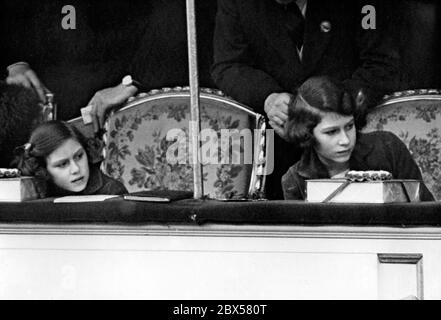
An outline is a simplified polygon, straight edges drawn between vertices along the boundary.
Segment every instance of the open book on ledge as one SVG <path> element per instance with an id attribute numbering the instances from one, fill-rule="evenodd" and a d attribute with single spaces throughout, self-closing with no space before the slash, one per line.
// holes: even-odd
<path id="1" fill-rule="evenodd" d="M 193 198 L 193 191 L 171 190 L 147 190 L 145 191 L 140 191 L 127 194 L 123 195 L 125 200 L 137 201 L 158 202 L 170 202 L 175 200 L 188 199 Z"/>

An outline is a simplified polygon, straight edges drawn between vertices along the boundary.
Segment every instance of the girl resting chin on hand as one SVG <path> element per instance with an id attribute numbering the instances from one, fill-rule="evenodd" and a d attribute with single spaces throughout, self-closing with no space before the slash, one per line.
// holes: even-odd
<path id="1" fill-rule="evenodd" d="M 289 141 L 300 146 L 304 149 L 301 159 L 288 170 L 282 178 L 282 186 L 285 199 L 291 199 L 306 200 L 306 185 L 305 180 L 310 179 L 344 178 L 346 173 L 350 170 L 362 171 L 373 170 L 382 170 L 389 171 L 395 179 L 411 179 L 422 180 L 421 172 L 404 143 L 391 132 L 380 131 L 364 134 L 358 131 L 362 128 L 365 122 L 365 117 L 362 107 L 362 101 L 356 102 L 339 81 L 326 77 L 315 77 L 307 80 L 298 90 L 296 98 L 289 104 L 287 125 L 285 127 L 285 135 Z M 423 182 L 420 189 L 420 200 L 433 202 L 434 198 Z"/>
<path id="2" fill-rule="evenodd" d="M 89 162 L 89 157 L 87 151 L 87 146 L 84 136 L 72 126 L 62 121 L 49 121 L 38 126 L 32 133 L 28 143 L 16 149 L 17 156 L 13 163 L 17 168 L 21 170 L 22 175 L 29 176 L 34 176 L 37 178 L 40 195 L 53 196 L 77 195 L 114 194 L 122 194 L 127 193 L 126 188 L 119 182 L 105 175 L 97 168 L 92 166 Z"/>

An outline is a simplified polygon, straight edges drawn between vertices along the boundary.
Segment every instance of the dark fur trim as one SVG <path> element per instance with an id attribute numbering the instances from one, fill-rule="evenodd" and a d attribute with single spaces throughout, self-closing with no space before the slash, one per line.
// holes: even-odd
<path id="1" fill-rule="evenodd" d="M 16 85 L 8 85 L 4 82 L 0 82 L 0 165 L 7 168 L 12 157 L 14 148 L 27 142 L 28 138 L 38 119 L 41 110 L 38 98 L 32 90 Z"/>

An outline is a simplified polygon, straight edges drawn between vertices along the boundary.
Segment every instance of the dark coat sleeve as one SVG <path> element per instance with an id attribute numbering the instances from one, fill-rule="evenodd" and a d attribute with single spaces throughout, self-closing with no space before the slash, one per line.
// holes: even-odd
<path id="1" fill-rule="evenodd" d="M 212 76 L 217 86 L 237 100 L 249 106 L 258 108 L 254 111 L 263 113 L 263 107 L 266 97 L 270 94 L 276 92 L 284 92 L 283 88 L 271 76 L 254 66 L 256 64 L 254 60 L 252 51 L 244 33 L 241 23 L 239 12 L 240 0 L 219 0 L 214 37 L 214 62 L 211 71 Z"/>
<path id="2" fill-rule="evenodd" d="M 420 199 L 423 201 L 434 201 L 434 197 L 428 189 L 424 182 L 419 168 L 406 146 L 398 137 L 393 134 L 388 132 L 384 132 L 386 144 L 386 150 L 389 150 L 392 161 L 392 174 L 395 179 L 413 179 L 422 181 L 420 191 Z"/>
<path id="3" fill-rule="evenodd" d="M 359 63 L 357 67 L 350 78 L 344 81 L 347 86 L 355 95 L 360 89 L 364 90 L 367 98 L 366 105 L 371 107 L 377 104 L 385 94 L 399 89 L 399 70 L 400 56 L 398 48 L 397 38 L 389 26 L 388 15 L 391 8 L 378 1 L 359 1 L 357 13 L 361 13 L 364 6 L 369 5 L 375 8 L 376 24 L 376 29 L 364 29 L 362 23 L 363 19 L 368 17 L 366 14 L 359 14 L 360 22 L 355 24 L 359 27 L 356 36 L 356 44 L 358 48 L 359 56 Z"/>
<path id="4" fill-rule="evenodd" d="M 283 176 L 281 181 L 282 185 L 282 188 L 285 200 L 306 200 L 306 195 L 302 189 L 305 187 L 305 183 L 301 177 L 290 168 Z"/>

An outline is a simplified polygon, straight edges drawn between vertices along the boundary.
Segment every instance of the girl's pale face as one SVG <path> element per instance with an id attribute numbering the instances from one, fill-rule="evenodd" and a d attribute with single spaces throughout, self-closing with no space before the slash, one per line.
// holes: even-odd
<path id="1" fill-rule="evenodd" d="M 322 118 L 321 122 L 314 128 L 313 133 L 316 143 L 314 147 L 319 158 L 328 168 L 336 167 L 340 167 L 345 164 L 348 164 L 356 142 L 356 129 L 354 123 L 354 117 L 342 115 L 332 112 L 326 112 Z"/>
<path id="2" fill-rule="evenodd" d="M 65 190 L 73 192 L 81 192 L 86 188 L 89 178 L 89 166 L 86 152 L 80 143 L 74 139 L 70 138 L 61 145 L 48 156 L 46 158 L 46 166 L 54 184 Z"/>

